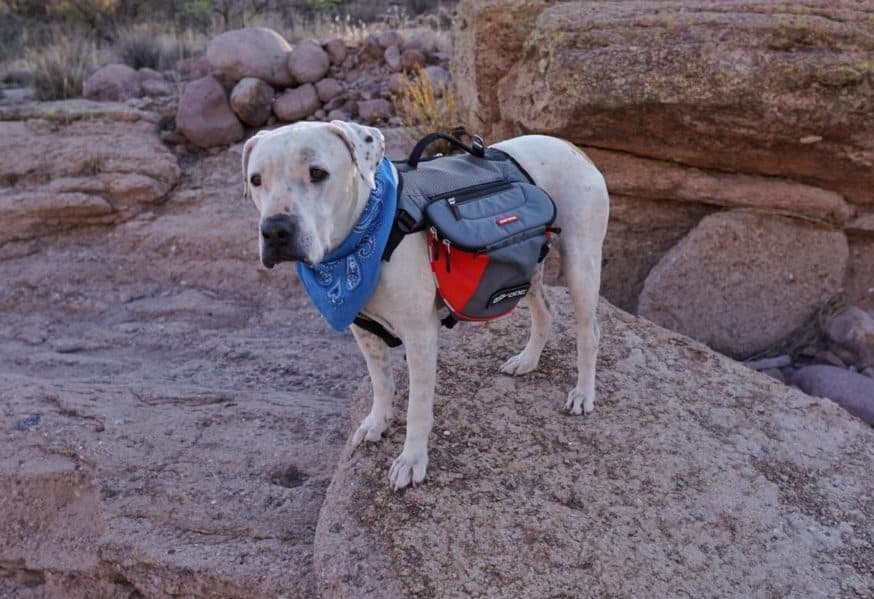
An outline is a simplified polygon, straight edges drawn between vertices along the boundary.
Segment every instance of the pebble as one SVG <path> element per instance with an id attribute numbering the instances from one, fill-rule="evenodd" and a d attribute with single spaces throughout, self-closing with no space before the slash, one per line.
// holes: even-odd
<path id="1" fill-rule="evenodd" d="M 743 362 L 747 367 L 755 370 L 762 371 L 773 369 L 778 369 L 791 365 L 791 358 L 787 355 L 780 355 L 780 356 L 764 358 Z"/>

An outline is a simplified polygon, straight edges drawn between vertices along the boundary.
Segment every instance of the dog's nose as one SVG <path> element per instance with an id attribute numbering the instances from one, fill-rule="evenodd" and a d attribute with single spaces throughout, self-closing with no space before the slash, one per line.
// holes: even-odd
<path id="1" fill-rule="evenodd" d="M 296 224 L 294 220 L 287 215 L 281 214 L 264 219 L 261 223 L 261 234 L 264 240 L 268 245 L 275 246 L 281 246 L 289 243 L 296 229 Z"/>

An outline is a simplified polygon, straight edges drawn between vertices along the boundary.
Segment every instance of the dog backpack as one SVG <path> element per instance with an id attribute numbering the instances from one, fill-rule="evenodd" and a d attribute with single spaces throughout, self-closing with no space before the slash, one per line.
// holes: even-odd
<path id="1" fill-rule="evenodd" d="M 440 296 L 454 317 L 460 320 L 487 321 L 509 314 L 527 292 L 536 266 L 546 255 L 556 211 L 553 201 L 508 154 L 494 148 L 486 148 L 481 138 L 474 136 L 470 147 L 454 137 L 440 133 L 432 133 L 418 142 L 407 161 L 394 163 L 401 179 L 396 223 L 383 259 L 388 259 L 404 234 L 427 230 L 430 263 Z M 421 159 L 426 146 L 442 138 L 466 153 L 462 154 Z"/>

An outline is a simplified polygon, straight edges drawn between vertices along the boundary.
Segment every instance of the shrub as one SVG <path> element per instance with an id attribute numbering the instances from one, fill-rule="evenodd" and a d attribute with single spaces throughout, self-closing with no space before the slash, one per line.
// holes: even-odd
<path id="1" fill-rule="evenodd" d="M 458 107 L 454 94 L 443 82 L 435 85 L 423 67 L 415 70 L 414 79 L 402 88 L 400 92 L 392 97 L 396 112 L 402 123 L 408 130 L 405 136 L 409 142 L 413 143 L 423 136 L 435 131 L 454 133 L 461 129 Z M 449 153 L 450 146 L 436 143 L 432 147 L 435 152 Z"/>
<path id="2" fill-rule="evenodd" d="M 72 98 L 81 96 L 84 80 L 97 64 L 97 46 L 94 41 L 83 38 L 74 38 L 61 34 L 55 34 L 52 42 L 44 47 L 28 49 L 25 53 L 25 60 L 33 74 L 33 82 L 35 97 L 40 100 L 55 100 Z"/>

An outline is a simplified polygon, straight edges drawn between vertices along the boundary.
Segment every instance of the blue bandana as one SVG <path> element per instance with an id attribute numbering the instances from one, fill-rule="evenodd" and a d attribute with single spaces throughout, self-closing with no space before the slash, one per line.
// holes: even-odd
<path id="1" fill-rule="evenodd" d="M 350 325 L 363 307 L 367 304 L 377 283 L 382 255 L 392 228 L 397 204 L 397 179 L 387 158 L 383 158 L 376 171 L 375 186 L 357 223 L 349 235 L 338 247 L 323 258 L 321 262 L 311 267 L 301 262 L 297 262 L 297 271 L 309 296 L 317 308 L 335 330 L 341 331 Z"/>

